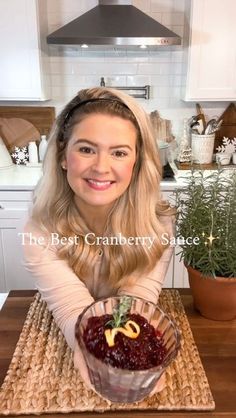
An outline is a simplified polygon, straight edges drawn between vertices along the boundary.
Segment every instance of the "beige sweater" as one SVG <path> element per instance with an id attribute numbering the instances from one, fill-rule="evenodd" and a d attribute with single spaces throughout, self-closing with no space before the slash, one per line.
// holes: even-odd
<path id="1" fill-rule="evenodd" d="M 112 296 L 116 294 L 122 295 L 123 294 L 141 297 L 157 304 L 158 299 L 170 261 L 172 256 L 173 248 L 169 247 L 165 250 L 161 258 L 157 263 L 155 267 L 149 274 L 139 278 L 133 286 L 123 285 L 117 292 L 109 286 L 103 274 L 105 262 L 104 255 L 97 255 L 97 260 L 95 265 L 93 277 L 87 280 L 86 285 L 81 281 L 69 266 L 66 260 L 63 260 L 58 257 L 56 246 L 41 245 L 41 243 L 34 243 L 30 242 L 29 232 L 35 238 L 42 237 L 42 233 L 29 221 L 25 228 L 24 244 L 25 264 L 28 271 L 31 272 L 34 279 L 35 286 L 42 295 L 42 299 L 46 301 L 49 309 L 53 314 L 55 320 L 64 335 L 69 346 L 74 350 L 75 346 L 75 339 L 74 332 L 77 319 L 82 310 L 98 298 Z M 171 236 L 173 235 L 173 217 L 162 217 L 164 226 Z"/>

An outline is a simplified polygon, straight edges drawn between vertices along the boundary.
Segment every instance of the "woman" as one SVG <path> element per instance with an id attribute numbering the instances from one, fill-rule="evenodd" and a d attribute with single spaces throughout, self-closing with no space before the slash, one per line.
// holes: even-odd
<path id="1" fill-rule="evenodd" d="M 65 337 L 68 344 L 73 350 L 78 349 L 75 339 L 75 326 L 78 316 L 84 308 L 98 298 L 124 294 L 138 296 L 156 303 L 161 289 L 172 253 L 172 248 L 163 246 L 162 237 L 165 232 L 172 236 L 173 211 L 160 197 L 161 166 L 148 116 L 135 100 L 120 91 L 103 88 L 95 88 L 80 91 L 76 96 L 64 109 L 58 117 L 51 135 L 44 164 L 44 174 L 35 192 L 31 218 L 26 226 L 25 245 L 26 268 L 34 275 L 36 286 L 48 306 Z M 74 363 L 81 365 L 80 354 Z"/>

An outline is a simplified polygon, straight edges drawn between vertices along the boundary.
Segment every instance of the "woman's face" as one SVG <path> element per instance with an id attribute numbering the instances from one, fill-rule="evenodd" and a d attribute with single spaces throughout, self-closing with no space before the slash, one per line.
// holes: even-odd
<path id="1" fill-rule="evenodd" d="M 136 160 L 136 150 L 137 132 L 134 125 L 129 121 L 116 116 L 104 114 L 91 114 L 86 117 L 74 127 L 66 151 L 65 158 L 62 164 L 67 170 L 67 177 L 70 187 L 74 191 L 76 203 L 91 206 L 100 206 L 111 207 L 115 201 L 123 194 L 130 184 L 134 165 Z"/>

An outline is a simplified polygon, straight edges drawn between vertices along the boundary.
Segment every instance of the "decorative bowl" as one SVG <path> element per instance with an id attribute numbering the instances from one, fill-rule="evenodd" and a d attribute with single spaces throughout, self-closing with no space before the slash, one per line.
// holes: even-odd
<path id="1" fill-rule="evenodd" d="M 165 370 L 176 357 L 180 346 L 180 334 L 175 324 L 157 305 L 137 297 L 133 297 L 131 303 L 130 314 L 137 313 L 146 318 L 149 323 L 154 326 L 155 330 L 161 333 L 166 353 L 163 362 L 158 366 L 149 369 L 141 370 L 137 370 L 119 369 L 103 362 L 92 354 L 86 347 L 84 342 L 83 335 L 87 325 L 88 319 L 93 316 L 101 316 L 107 314 L 112 314 L 113 310 L 120 302 L 123 297 L 113 297 L 105 299 L 99 300 L 93 303 L 84 310 L 78 319 L 76 326 L 76 337 L 84 356 L 88 369 L 89 376 L 92 384 L 97 392 L 103 397 L 113 402 L 129 403 L 139 401 L 149 395 Z"/>

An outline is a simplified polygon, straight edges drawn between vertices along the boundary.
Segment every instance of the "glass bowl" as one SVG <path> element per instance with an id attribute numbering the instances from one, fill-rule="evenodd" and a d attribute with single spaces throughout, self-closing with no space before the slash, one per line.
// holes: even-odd
<path id="1" fill-rule="evenodd" d="M 136 370 L 120 369 L 104 363 L 87 350 L 83 340 L 83 333 L 86 328 L 88 320 L 91 316 L 100 316 L 113 313 L 113 308 L 117 306 L 123 297 L 121 296 L 99 300 L 93 303 L 84 310 L 78 319 L 76 326 L 76 337 L 84 356 L 88 369 L 89 376 L 92 384 L 97 392 L 103 397 L 113 402 L 130 403 L 142 400 L 149 395 L 165 370 L 177 355 L 180 345 L 180 334 L 174 322 L 156 305 L 141 298 L 133 297 L 131 303 L 130 313 L 137 313 L 141 315 L 162 334 L 162 336 L 166 350 L 166 355 L 162 364 L 152 368 L 144 370 Z"/>

